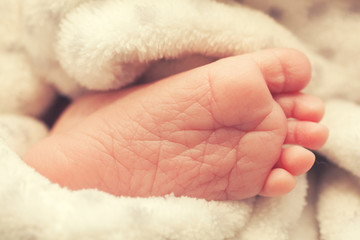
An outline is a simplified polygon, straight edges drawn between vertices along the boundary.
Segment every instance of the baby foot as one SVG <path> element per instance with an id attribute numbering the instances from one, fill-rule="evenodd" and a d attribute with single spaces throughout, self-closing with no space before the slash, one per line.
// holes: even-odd
<path id="1" fill-rule="evenodd" d="M 299 52 L 287 49 L 265 51 L 223 59 L 208 65 L 149 84 L 117 92 L 90 95 L 76 101 L 59 119 L 50 136 L 33 147 L 24 158 L 27 163 L 49 179 L 71 189 L 96 188 L 116 195 L 148 197 L 165 195 L 171 193 L 210 200 L 243 199 L 257 195 L 274 196 L 285 194 L 294 188 L 296 175 L 303 174 L 310 169 L 314 161 L 314 155 L 305 148 L 316 149 L 322 146 L 327 138 L 327 129 L 317 123 L 323 115 L 323 104 L 317 98 L 299 93 L 310 80 L 310 66 L 308 60 Z M 296 145 L 284 149 L 284 144 Z"/>

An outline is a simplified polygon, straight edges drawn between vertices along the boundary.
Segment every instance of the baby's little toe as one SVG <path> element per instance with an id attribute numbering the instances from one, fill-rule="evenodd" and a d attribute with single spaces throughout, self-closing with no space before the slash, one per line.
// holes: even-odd
<path id="1" fill-rule="evenodd" d="M 275 168 L 282 168 L 289 172 L 291 174 L 295 176 L 298 176 L 304 174 L 311 169 L 315 161 L 315 155 L 309 150 L 299 146 L 291 146 L 291 147 L 283 149 L 279 161 L 276 165 Z"/>
<path id="2" fill-rule="evenodd" d="M 292 190 L 293 190 L 296 185 L 296 180 L 294 176 L 284 169 L 280 168 L 276 168 L 271 170 L 264 184 L 262 189 L 259 194 L 259 195 L 263 196 L 272 197 L 281 196 L 288 193 Z"/>

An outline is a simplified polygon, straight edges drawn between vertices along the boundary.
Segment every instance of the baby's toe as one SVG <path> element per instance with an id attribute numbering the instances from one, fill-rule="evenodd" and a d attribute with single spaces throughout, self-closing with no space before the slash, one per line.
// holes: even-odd
<path id="1" fill-rule="evenodd" d="M 293 190 L 296 185 L 296 180 L 294 176 L 284 169 L 280 168 L 274 168 L 276 169 L 272 169 L 267 178 L 259 195 L 263 196 L 274 197 L 283 195 L 288 193 L 292 190 Z"/>
<path id="2" fill-rule="evenodd" d="M 329 133 L 327 127 L 317 123 L 305 121 L 288 121 L 288 130 L 287 135 L 285 140 L 285 144 L 290 144 L 302 146 L 314 150 L 318 149 L 324 145 L 328 137 Z"/>
<path id="3" fill-rule="evenodd" d="M 263 118 L 271 112 L 273 97 L 271 94 L 296 93 L 303 89 L 309 81 L 311 76 L 311 69 L 310 64 L 305 55 L 295 50 L 289 49 L 270 49 L 248 54 L 222 59 L 212 64 L 207 65 L 203 68 L 199 68 L 204 72 L 198 76 L 207 76 L 210 87 L 213 101 L 211 111 L 214 117 L 222 124 L 227 126 L 240 125 L 239 120 L 241 118 L 242 123 L 247 122 L 255 123 L 250 126 L 258 124 L 258 120 Z M 316 106 L 314 111 L 308 108 L 303 107 L 304 110 L 299 112 L 304 115 L 304 111 L 310 112 L 320 112 L 310 114 L 315 116 L 311 116 L 310 120 L 320 118 L 322 114 L 320 110 L 316 111 L 321 107 Z M 282 102 L 294 102 L 294 105 L 298 105 L 297 102 L 302 102 L 294 97 L 294 99 L 285 101 L 282 97 Z M 312 102 L 316 102 L 316 100 L 308 99 L 304 98 L 303 101 Z M 248 125 L 242 127 L 247 130 Z M 202 80 L 202 86 L 204 85 Z"/>
<path id="4" fill-rule="evenodd" d="M 307 57 L 302 53 L 293 49 L 282 48 L 278 49 L 271 49 L 258 52 L 255 54 L 250 55 L 251 57 L 256 63 L 261 70 L 267 83 L 269 90 L 273 93 L 282 93 L 297 92 L 304 88 L 307 85 L 311 78 L 311 65 Z"/>
<path id="5" fill-rule="evenodd" d="M 311 151 L 299 146 L 291 146 L 291 147 L 283 149 L 279 161 L 276 165 L 275 168 L 282 168 L 289 172 L 291 174 L 295 176 L 298 176 L 304 174 L 311 169 L 315 161 L 315 155 Z"/>
<path id="6" fill-rule="evenodd" d="M 320 98 L 313 96 L 305 94 L 299 93 L 294 94 L 283 94 L 275 95 L 274 98 L 281 107 L 288 118 L 295 118 L 304 121 L 308 121 L 319 122 L 322 118 L 324 114 L 325 107 L 323 102 Z"/>

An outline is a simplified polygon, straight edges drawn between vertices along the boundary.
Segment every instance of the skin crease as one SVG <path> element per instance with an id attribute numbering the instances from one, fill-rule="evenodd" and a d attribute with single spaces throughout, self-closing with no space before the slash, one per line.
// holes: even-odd
<path id="1" fill-rule="evenodd" d="M 210 200 L 236 200 L 251 197 L 259 194 L 265 196 L 279 196 L 291 191 L 296 184 L 294 176 L 303 174 L 310 169 L 314 161 L 314 155 L 306 148 L 317 149 L 325 143 L 328 133 L 327 129 L 319 123 L 324 111 L 324 106 L 318 98 L 300 93 L 310 79 L 310 65 L 305 56 L 295 50 L 285 49 L 273 49 L 245 55 L 227 58 L 159 81 L 115 92 L 87 95 L 75 101 L 58 120 L 50 136 L 32 147 L 23 160 L 52 181 L 71 189 L 94 188 L 116 195 L 137 197 L 162 196 L 171 193 Z M 296 145 L 285 149 L 283 144 L 291 144 Z"/>

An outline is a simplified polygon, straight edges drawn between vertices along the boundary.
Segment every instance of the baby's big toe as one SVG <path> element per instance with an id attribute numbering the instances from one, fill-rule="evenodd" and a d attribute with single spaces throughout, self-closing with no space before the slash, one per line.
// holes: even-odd
<path id="1" fill-rule="evenodd" d="M 267 115 L 272 111 L 272 94 L 277 93 L 284 93 L 297 92 L 304 88 L 310 80 L 311 72 L 310 64 L 307 58 L 301 53 L 297 51 L 289 49 L 272 49 L 223 59 L 217 62 L 205 66 L 207 73 L 208 80 L 212 95 L 213 101 L 211 109 L 218 121 L 226 125 L 237 125 L 251 122 L 255 122 Z M 311 114 L 315 118 L 317 114 Z M 238 123 L 239 119 L 241 119 L 242 123 Z"/>
<path id="2" fill-rule="evenodd" d="M 279 49 L 273 49 L 265 50 L 249 55 L 256 63 L 261 70 L 263 74 L 269 88 L 272 93 L 282 93 L 297 92 L 303 89 L 307 85 L 310 80 L 311 76 L 311 65 L 308 58 L 302 53 L 293 49 L 281 48 Z"/>

